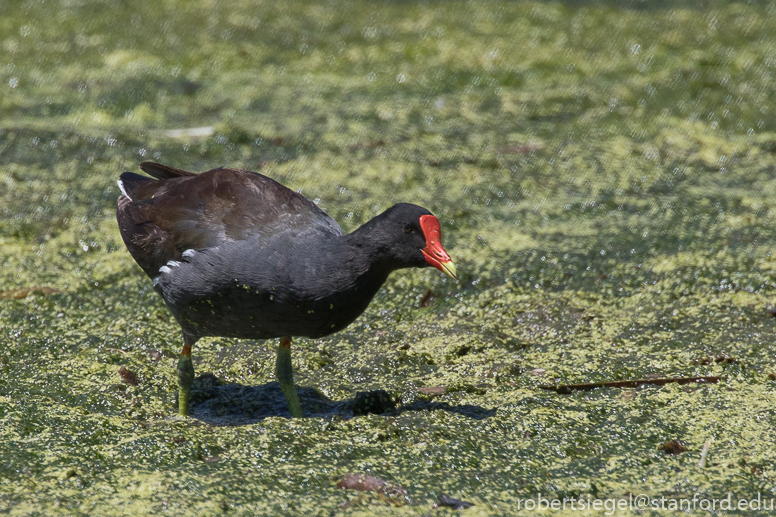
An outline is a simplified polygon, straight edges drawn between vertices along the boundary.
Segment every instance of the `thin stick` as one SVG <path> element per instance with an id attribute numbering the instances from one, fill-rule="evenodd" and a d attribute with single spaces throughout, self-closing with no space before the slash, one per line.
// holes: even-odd
<path id="1" fill-rule="evenodd" d="M 718 383 L 721 377 L 710 376 L 705 377 L 673 378 L 651 379 L 641 379 L 618 381 L 612 381 L 551 386 L 547 385 L 537 386 L 541 389 L 555 391 L 561 394 L 568 394 L 575 390 L 592 390 L 598 388 L 610 387 L 617 388 L 635 388 L 642 385 L 655 385 L 662 386 L 671 383 L 676 383 L 681 385 L 695 383 Z"/>
<path id="2" fill-rule="evenodd" d="M 123 353 L 128 359 L 131 359 L 130 355 L 126 352 L 120 349 L 114 348 L 107 348 L 108 351 L 119 352 Z"/>
<path id="3" fill-rule="evenodd" d="M 706 441 L 703 447 L 698 465 L 699 468 L 705 468 L 708 454 L 713 438 L 709 437 Z"/>

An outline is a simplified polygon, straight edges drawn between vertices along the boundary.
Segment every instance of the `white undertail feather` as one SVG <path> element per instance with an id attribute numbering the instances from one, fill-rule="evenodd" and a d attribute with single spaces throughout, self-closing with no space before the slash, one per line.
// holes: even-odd
<path id="1" fill-rule="evenodd" d="M 129 196 L 129 195 L 125 189 L 122 181 L 121 180 L 117 180 L 117 183 L 120 190 L 124 196 L 131 200 L 132 200 L 131 196 Z"/>

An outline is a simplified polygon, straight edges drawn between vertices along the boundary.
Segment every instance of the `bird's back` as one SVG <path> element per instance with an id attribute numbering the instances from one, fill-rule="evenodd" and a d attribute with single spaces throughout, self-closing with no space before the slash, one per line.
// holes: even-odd
<path id="1" fill-rule="evenodd" d="M 245 170 L 220 168 L 197 174 L 145 161 L 140 167 L 154 178 L 128 172 L 122 173 L 119 183 L 122 192 L 117 205 L 117 217 L 121 234 L 129 252 L 145 272 L 153 279 L 168 261 L 180 261 L 187 250 L 200 251 L 237 241 L 266 242 L 274 236 L 291 230 L 299 234 L 310 232 L 324 232 L 341 236 L 342 231 L 336 222 L 308 199 L 266 176 Z"/>

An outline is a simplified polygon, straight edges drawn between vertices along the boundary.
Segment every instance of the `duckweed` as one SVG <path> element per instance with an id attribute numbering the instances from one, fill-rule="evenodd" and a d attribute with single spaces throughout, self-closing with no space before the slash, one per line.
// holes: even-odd
<path id="1" fill-rule="evenodd" d="M 764 2 L 550 2 L 460 1 L 409 3 L 214 1 L 32 2 L 0 4 L 0 455 L 0 511 L 10 515 L 215 515 L 442 515 L 450 509 L 432 509 L 439 493 L 474 503 L 466 515 L 513 515 L 528 498 L 626 498 L 638 494 L 668 498 L 771 498 L 776 490 L 773 443 L 776 414 L 773 298 L 776 285 L 774 175 L 776 120 L 772 114 L 774 5 Z M 290 420 L 281 405 L 239 423 L 242 399 L 229 400 L 213 418 L 175 418 L 175 361 L 181 342 L 177 325 L 121 243 L 114 217 L 118 174 L 150 159 L 197 171 L 223 165 L 261 171 L 313 199 L 350 231 L 399 200 L 424 205 L 441 218 L 445 243 L 462 277 L 455 283 L 432 269 L 395 272 L 364 315 L 346 330 L 321 340 L 294 340 L 295 381 L 319 404 L 310 419 Z M 275 343 L 218 339 L 200 341 L 194 349 L 195 369 L 252 393 L 272 394 Z M 722 376 L 720 384 L 606 389 L 560 395 L 537 388 L 546 384 L 707 375 Z M 335 488 L 345 473 L 366 473 L 407 489 L 399 502 Z M 358 391 L 385 389 L 402 404 L 387 415 L 349 416 L 344 409 Z M 664 444 L 677 439 L 688 449 L 679 455 L 666 454 Z M 697 467 L 703 444 L 713 438 L 705 469 Z M 121 382 L 121 365 L 136 374 L 138 386 Z"/>

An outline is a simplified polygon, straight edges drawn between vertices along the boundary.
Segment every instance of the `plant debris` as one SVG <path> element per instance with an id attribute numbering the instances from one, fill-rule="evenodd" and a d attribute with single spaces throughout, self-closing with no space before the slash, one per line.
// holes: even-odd
<path id="1" fill-rule="evenodd" d="M 337 488 L 361 491 L 374 491 L 380 494 L 392 497 L 407 497 L 407 491 L 399 485 L 394 484 L 377 477 L 364 474 L 347 473 L 343 475 L 337 483 Z"/>
<path id="2" fill-rule="evenodd" d="M 429 287 L 421 298 L 419 302 L 419 308 L 428 307 L 431 303 L 436 297 L 436 296 Z"/>
<path id="3" fill-rule="evenodd" d="M 724 363 L 729 364 L 738 362 L 738 360 L 725 354 L 717 354 L 715 355 L 709 356 L 698 360 L 694 360 L 689 364 L 694 365 L 708 365 L 716 363 Z"/>
<path id="4" fill-rule="evenodd" d="M 435 503 L 434 508 L 443 507 L 449 507 L 457 510 L 466 509 L 474 506 L 474 503 L 464 501 L 450 497 L 444 494 L 438 494 L 438 503 Z"/>
<path id="5" fill-rule="evenodd" d="M 666 454 L 677 455 L 688 450 L 684 443 L 678 440 L 674 440 L 666 442 L 662 446 L 662 448 Z"/>
<path id="6" fill-rule="evenodd" d="M 0 291 L 0 299 L 22 299 L 34 293 L 53 294 L 63 292 L 60 290 L 42 286 L 33 286 L 33 287 L 13 289 Z"/>
<path id="7" fill-rule="evenodd" d="M 418 392 L 428 396 L 436 396 L 444 394 L 448 388 L 445 386 L 437 386 L 435 387 L 423 387 L 417 388 Z"/>
<path id="8" fill-rule="evenodd" d="M 118 372 L 123 382 L 135 386 L 139 385 L 139 380 L 136 374 L 124 366 L 123 365 L 119 368 Z"/>
<path id="9" fill-rule="evenodd" d="M 709 437 L 705 442 L 702 450 L 700 459 L 698 465 L 699 468 L 705 468 L 707 460 L 708 454 L 713 438 Z M 753 472 L 754 474 L 754 469 Z"/>
<path id="10" fill-rule="evenodd" d="M 538 387 L 545 390 L 555 391 L 560 394 L 567 394 L 577 390 L 585 391 L 604 387 L 619 388 L 635 388 L 644 385 L 654 385 L 661 386 L 672 383 L 676 383 L 680 385 L 695 383 L 706 383 L 715 384 L 719 382 L 720 377 L 710 376 L 704 377 L 642 379 L 619 381 L 608 381 L 596 383 L 584 383 L 552 386 L 547 384 Z"/>

